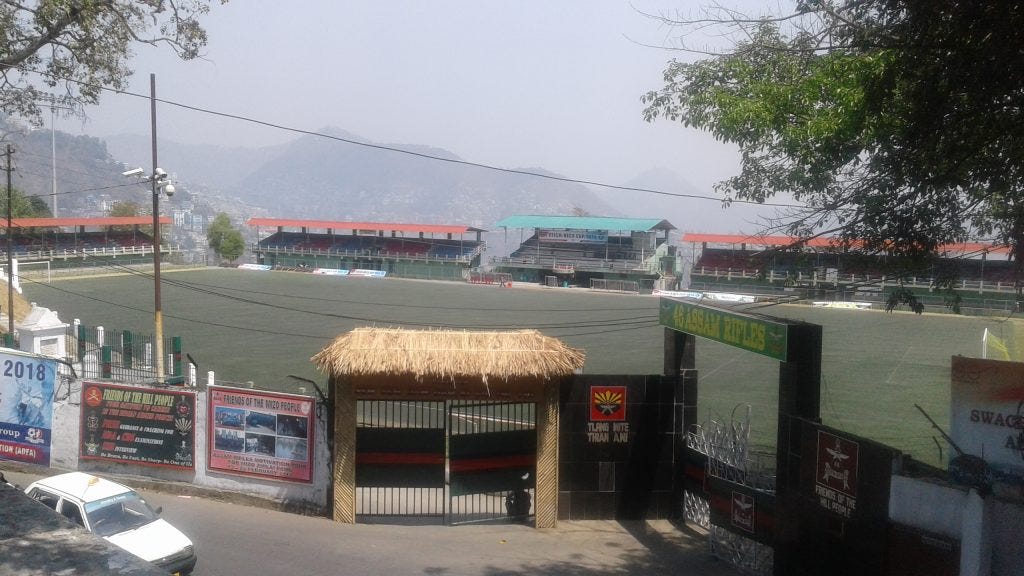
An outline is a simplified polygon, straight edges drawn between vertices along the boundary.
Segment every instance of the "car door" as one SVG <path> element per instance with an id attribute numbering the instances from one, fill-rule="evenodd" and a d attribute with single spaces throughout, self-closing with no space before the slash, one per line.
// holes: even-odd
<path id="1" fill-rule="evenodd" d="M 60 501 L 58 510 L 62 515 L 84 528 L 85 527 L 84 518 L 80 505 L 76 502 L 65 498 Z"/>

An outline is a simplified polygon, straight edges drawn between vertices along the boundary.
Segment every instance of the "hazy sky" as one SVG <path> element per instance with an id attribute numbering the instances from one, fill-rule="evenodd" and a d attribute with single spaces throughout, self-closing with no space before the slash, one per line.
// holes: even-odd
<path id="1" fill-rule="evenodd" d="M 132 91 L 149 95 L 149 73 L 156 73 L 158 98 L 305 130 L 338 127 L 378 143 L 407 143 L 443 147 L 466 160 L 505 167 L 543 167 L 569 177 L 619 184 L 650 168 L 667 166 L 710 194 L 713 183 L 732 174 L 738 162 L 733 148 L 715 142 L 710 136 L 668 121 L 643 122 L 640 96 L 661 86 L 667 60 L 688 55 L 642 45 L 664 45 L 672 31 L 639 12 L 697 11 L 698 2 L 595 0 L 443 0 L 421 1 L 378 0 L 282 2 L 278 0 L 235 0 L 223 6 L 216 4 L 204 22 L 211 37 L 204 60 L 180 62 L 166 49 L 138 48 Z M 162 105 L 158 106 L 158 136 L 185 143 L 256 146 L 283 142 L 300 137 L 295 133 Z M 89 110 L 90 121 L 59 120 L 57 129 L 99 136 L 123 133 L 149 134 L 149 102 L 144 99 L 107 93 L 101 106 Z M 747 0 L 739 6 L 755 13 L 767 3 Z"/>

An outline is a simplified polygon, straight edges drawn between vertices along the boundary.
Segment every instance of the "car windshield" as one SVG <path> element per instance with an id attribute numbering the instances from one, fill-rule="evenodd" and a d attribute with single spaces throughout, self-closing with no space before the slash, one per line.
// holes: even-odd
<path id="1" fill-rule="evenodd" d="M 127 492 L 85 504 L 85 509 L 90 528 L 95 533 L 101 536 L 107 536 L 139 528 L 157 519 L 156 514 L 142 498 L 136 492 Z"/>

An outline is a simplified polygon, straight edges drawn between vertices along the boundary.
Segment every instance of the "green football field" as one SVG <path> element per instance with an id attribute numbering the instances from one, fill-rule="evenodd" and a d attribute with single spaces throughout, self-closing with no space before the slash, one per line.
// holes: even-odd
<path id="1" fill-rule="evenodd" d="M 534 328 L 586 351 L 586 374 L 658 374 L 662 372 L 663 329 L 658 324 L 658 297 L 597 293 L 581 289 L 513 288 L 445 282 L 318 276 L 312 274 L 218 269 L 165 272 L 162 293 L 165 334 L 182 336 L 185 351 L 197 362 L 201 380 L 212 370 L 219 384 L 253 382 L 256 388 L 294 392 L 302 384 L 288 375 L 325 382 L 308 359 L 339 335 L 360 326 L 485 330 Z M 759 313 L 822 324 L 824 339 L 821 404 L 824 423 L 901 449 L 926 462 L 937 464 L 951 449 L 913 405 L 920 405 L 944 428 L 949 422 L 950 356 L 955 355 L 979 356 L 984 328 L 1012 340 L 1016 319 L 829 309 L 789 305 L 758 308 Z M 778 362 L 703 339 L 698 339 L 699 418 L 727 423 L 750 410 L 754 444 L 774 445 L 778 388 Z M 26 283 L 25 297 L 57 312 L 65 323 L 79 318 L 85 325 L 153 333 L 153 278 L 141 274 Z"/>

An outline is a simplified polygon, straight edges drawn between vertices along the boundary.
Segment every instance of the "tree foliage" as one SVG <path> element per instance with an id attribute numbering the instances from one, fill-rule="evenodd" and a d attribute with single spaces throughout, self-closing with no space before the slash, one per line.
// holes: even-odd
<path id="1" fill-rule="evenodd" d="M 112 217 L 132 217 L 141 215 L 143 212 L 139 204 L 131 201 L 127 201 L 123 202 L 117 202 L 112 205 L 108 214 Z"/>
<path id="2" fill-rule="evenodd" d="M 134 44 L 167 45 L 185 60 L 198 57 L 207 41 L 206 33 L 198 19 L 208 12 L 211 0 L 13 0 L 0 2 L 0 110 L 25 118 L 37 125 L 41 124 L 40 107 L 48 97 L 39 87 L 43 84 L 55 92 L 63 104 L 96 104 L 103 89 L 124 90 L 132 71 L 128 66 Z"/>
<path id="3" fill-rule="evenodd" d="M 207 229 L 207 238 L 210 248 L 223 259 L 229 261 L 234 261 L 242 255 L 245 246 L 243 237 L 240 231 L 232 226 L 229 216 L 222 212 L 217 214 Z"/>
<path id="4" fill-rule="evenodd" d="M 645 94 L 645 119 L 666 118 L 709 132 L 721 141 L 736 144 L 741 154 L 740 172 L 717 186 L 727 197 L 763 202 L 779 194 L 790 194 L 799 204 L 775 224 L 800 238 L 826 234 L 839 236 L 850 248 L 923 260 L 935 254 L 942 244 L 985 238 L 1011 247 L 1020 275 L 1024 244 L 1024 44 L 1024 2 L 984 0 L 800 0 L 789 14 L 747 19 L 732 12 L 707 13 L 701 20 L 672 20 L 685 34 L 710 24 L 737 34 L 729 49 L 693 62 L 671 61 L 664 74 L 665 87 Z"/>
<path id="5" fill-rule="evenodd" d="M 138 203 L 131 201 L 123 201 L 112 204 L 109 211 L 109 216 L 114 217 L 133 217 L 147 214 Z M 110 226 L 110 231 L 131 231 L 135 226 Z M 139 230 L 147 234 L 152 234 L 152 226 L 140 226 Z"/>
<path id="6" fill-rule="evenodd" d="M 47 218 L 52 216 L 51 210 L 44 199 L 38 196 L 31 195 L 27 195 L 15 188 L 11 190 L 11 214 L 12 218 Z M 7 188 L 4 186 L 0 208 L 4 216 L 2 219 L 6 219 L 7 197 Z"/>

